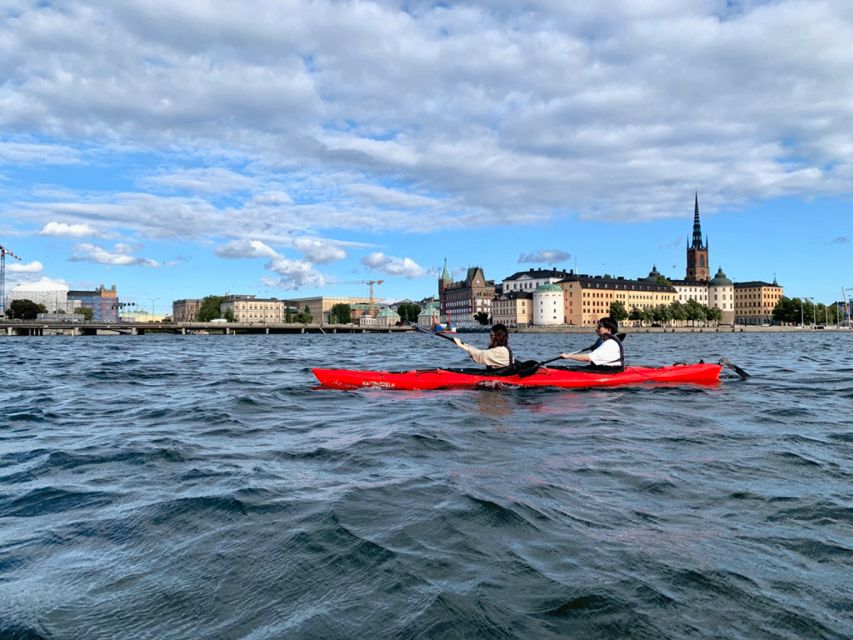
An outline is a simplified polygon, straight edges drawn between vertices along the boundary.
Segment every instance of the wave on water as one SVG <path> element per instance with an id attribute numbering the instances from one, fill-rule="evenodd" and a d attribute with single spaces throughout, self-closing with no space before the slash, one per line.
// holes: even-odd
<path id="1" fill-rule="evenodd" d="M 852 637 L 853 510 L 850 506 L 853 368 L 843 359 L 853 335 L 838 334 L 838 349 L 826 350 L 820 336 L 636 334 L 626 343 L 630 362 L 654 365 L 727 356 L 753 374 L 745 384 L 731 378 L 712 388 L 650 386 L 599 390 L 504 389 L 421 392 L 316 390 L 311 366 L 401 369 L 467 365 L 464 353 L 422 335 L 156 336 L 0 340 L 7 367 L 0 397 L 0 639 L 271 638 L 679 638 L 838 639 Z M 588 336 L 512 334 L 514 352 L 528 360 L 588 345 Z"/>

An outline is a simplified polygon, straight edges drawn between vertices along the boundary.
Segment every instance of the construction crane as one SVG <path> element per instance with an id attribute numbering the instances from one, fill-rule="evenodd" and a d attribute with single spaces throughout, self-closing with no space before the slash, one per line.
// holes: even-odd
<path id="1" fill-rule="evenodd" d="M 374 285 L 379 285 L 383 284 L 384 280 L 381 279 L 377 280 L 370 280 L 348 281 L 335 282 L 334 284 L 365 284 L 369 286 L 369 309 L 368 314 L 370 317 L 374 317 Z"/>
<path id="2" fill-rule="evenodd" d="M 22 259 L 6 247 L 0 245 L 0 314 L 5 314 L 5 283 L 6 261 L 6 256 L 8 255 L 20 261 Z"/>

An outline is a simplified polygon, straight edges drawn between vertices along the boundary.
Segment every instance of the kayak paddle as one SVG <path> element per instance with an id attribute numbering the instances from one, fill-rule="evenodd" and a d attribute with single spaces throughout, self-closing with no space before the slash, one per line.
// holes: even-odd
<path id="1" fill-rule="evenodd" d="M 719 364 L 732 370 L 743 380 L 745 380 L 751 376 L 741 368 L 731 362 L 726 358 L 720 358 Z"/>
<path id="2" fill-rule="evenodd" d="M 445 334 L 432 331 L 419 326 L 418 324 L 411 323 L 412 328 L 421 333 L 432 335 L 446 339 L 454 342 L 454 338 L 450 336 Z"/>
<path id="3" fill-rule="evenodd" d="M 536 361 L 525 361 L 519 364 L 517 374 L 520 377 L 528 377 L 534 374 L 541 367 L 547 364 L 560 360 L 563 356 L 557 356 L 557 357 L 538 362 Z M 595 343 L 588 347 L 575 352 L 569 355 L 576 355 L 593 350 L 597 343 Z M 623 342 L 627 334 L 623 333 L 618 333 L 615 337 L 621 342 Z"/>

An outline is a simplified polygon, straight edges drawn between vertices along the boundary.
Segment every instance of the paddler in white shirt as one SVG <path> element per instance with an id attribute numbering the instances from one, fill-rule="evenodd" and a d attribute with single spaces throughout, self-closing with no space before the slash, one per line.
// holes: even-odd
<path id="1" fill-rule="evenodd" d="M 596 332 L 598 340 L 590 353 L 579 354 L 563 353 L 559 356 L 564 359 L 569 359 L 589 363 L 589 369 L 596 371 L 608 373 L 617 373 L 624 370 L 624 350 L 622 344 L 616 335 L 618 328 L 617 321 L 609 317 L 604 317 L 599 320 L 596 327 Z"/>

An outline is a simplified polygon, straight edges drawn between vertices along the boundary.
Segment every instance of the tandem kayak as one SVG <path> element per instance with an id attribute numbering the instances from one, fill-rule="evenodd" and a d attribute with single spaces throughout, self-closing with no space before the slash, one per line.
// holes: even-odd
<path id="1" fill-rule="evenodd" d="M 400 371 L 396 372 L 313 368 L 313 373 L 322 386 L 336 389 L 374 388 L 404 390 L 459 389 L 498 386 L 575 388 L 607 387 L 653 383 L 688 384 L 708 385 L 718 383 L 723 363 L 696 363 L 657 367 L 641 367 L 631 366 L 618 373 L 603 373 L 586 371 L 576 368 L 541 367 L 531 375 L 490 375 L 487 371 L 467 369 L 439 369 Z"/>

